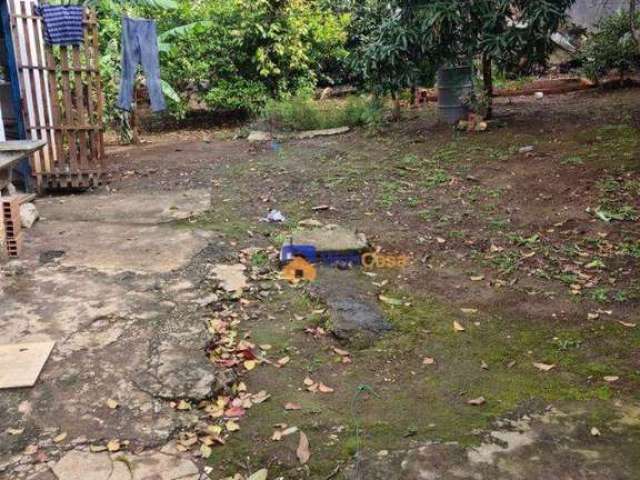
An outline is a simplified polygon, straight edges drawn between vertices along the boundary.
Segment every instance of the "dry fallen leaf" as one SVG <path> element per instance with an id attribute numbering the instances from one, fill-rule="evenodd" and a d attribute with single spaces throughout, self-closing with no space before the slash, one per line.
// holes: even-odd
<path id="1" fill-rule="evenodd" d="M 268 470 L 266 469 L 262 469 L 252 474 L 247 480 L 267 480 L 268 476 Z"/>
<path id="2" fill-rule="evenodd" d="M 224 416 L 230 418 L 236 418 L 244 416 L 245 412 L 247 411 L 243 408 L 238 406 L 234 406 L 224 411 Z"/>
<path id="3" fill-rule="evenodd" d="M 350 354 L 348 351 L 344 350 L 334 347 L 333 350 L 337 355 L 344 357 L 349 356 Z"/>
<path id="4" fill-rule="evenodd" d="M 459 322 L 455 321 L 453 323 L 453 327 L 456 332 L 464 332 L 465 330 L 465 329 Z"/>
<path id="5" fill-rule="evenodd" d="M 542 371 L 548 372 L 549 371 L 555 368 L 557 366 L 554 364 L 548 364 L 536 362 L 534 362 L 533 365 L 536 368 Z"/>
<path id="6" fill-rule="evenodd" d="M 103 445 L 91 445 L 90 447 L 90 451 L 93 453 L 98 453 L 103 452 L 107 450 L 107 447 Z"/>
<path id="7" fill-rule="evenodd" d="M 485 404 L 486 403 L 486 399 L 482 396 L 475 399 L 470 399 L 472 400 L 467 401 L 467 404 L 474 406 L 480 406 Z"/>
<path id="8" fill-rule="evenodd" d="M 286 365 L 290 362 L 290 358 L 289 356 L 285 356 L 277 361 L 277 365 L 278 367 L 282 367 Z"/>
<path id="9" fill-rule="evenodd" d="M 281 441 L 282 437 L 282 432 L 279 430 L 275 430 L 271 438 L 272 441 Z"/>
<path id="10" fill-rule="evenodd" d="M 181 411 L 187 410 L 191 410 L 191 404 L 188 402 L 184 400 L 180 400 L 180 401 L 176 407 L 177 410 L 183 410 Z"/>
<path id="11" fill-rule="evenodd" d="M 591 435 L 595 437 L 599 437 L 601 434 L 601 432 L 595 427 L 594 426 L 591 430 Z"/>
<path id="12" fill-rule="evenodd" d="M 36 445 L 30 445 L 25 448 L 24 453 L 26 455 L 32 455 L 38 452 L 38 446 Z"/>
<path id="13" fill-rule="evenodd" d="M 267 392 L 263 390 L 256 394 L 251 397 L 251 400 L 254 404 L 258 404 L 262 403 L 272 397 L 271 396 L 271 395 L 267 393 Z"/>
<path id="14" fill-rule="evenodd" d="M 301 404 L 290 402 L 284 405 L 284 409 L 288 411 L 292 411 L 301 410 L 302 408 Z"/>
<path id="15" fill-rule="evenodd" d="M 121 447 L 120 442 L 120 441 L 116 439 L 113 439 L 107 443 L 107 450 L 110 452 L 115 452 L 119 451 Z"/>
<path id="16" fill-rule="evenodd" d="M 485 370 L 489 370 L 489 366 L 488 365 L 485 361 L 481 361 L 481 368 Z"/>
<path id="17" fill-rule="evenodd" d="M 388 305 L 393 306 L 402 306 L 404 302 L 402 300 L 389 297 L 383 295 L 379 295 L 379 300 Z"/>
<path id="18" fill-rule="evenodd" d="M 431 357 L 425 357 L 423 360 L 423 365 L 431 365 L 435 364 L 435 359 Z"/>
<path id="19" fill-rule="evenodd" d="M 67 432 L 62 432 L 53 439 L 54 442 L 57 443 L 63 442 L 65 440 L 67 436 Z"/>
<path id="20" fill-rule="evenodd" d="M 181 438 L 177 443 L 188 449 L 198 443 L 198 438 L 196 434 L 192 432 L 188 433 L 187 433 L 185 438 Z"/>
<path id="21" fill-rule="evenodd" d="M 254 369 L 256 369 L 255 368 L 257 364 L 255 360 L 248 360 L 244 362 L 244 366 L 246 370 L 250 371 Z"/>
<path id="22" fill-rule="evenodd" d="M 604 379 L 606 382 L 611 383 L 617 382 L 620 378 L 619 376 L 605 376 Z"/>
<path id="23" fill-rule="evenodd" d="M 284 429 L 282 432 L 283 437 L 285 437 L 293 434 L 297 432 L 298 432 L 298 427 L 294 426 Z"/>
<path id="24" fill-rule="evenodd" d="M 229 432 L 235 432 L 240 430 L 240 428 L 239 424 L 231 420 L 230 420 L 226 422 L 225 427 Z"/>
<path id="25" fill-rule="evenodd" d="M 119 404 L 116 400 L 112 399 L 108 399 L 106 402 L 106 404 L 110 409 L 114 409 L 118 408 Z"/>
<path id="26" fill-rule="evenodd" d="M 310 450 L 310 445 L 307 437 L 304 432 L 300 432 L 300 437 L 298 447 L 296 451 L 297 456 L 299 460 L 302 465 L 306 464 L 309 460 L 311 455 Z"/>
<path id="27" fill-rule="evenodd" d="M 462 313 L 468 314 L 470 315 L 478 313 L 478 310 L 474 308 L 461 308 Z"/>
<path id="28" fill-rule="evenodd" d="M 334 389 L 322 383 L 319 383 L 318 386 L 318 390 L 322 393 L 333 393 L 334 391 Z"/>
<path id="29" fill-rule="evenodd" d="M 470 277 L 470 280 L 476 282 L 481 281 L 485 279 L 485 276 L 483 275 L 477 275 L 479 276 L 474 276 Z"/>
<path id="30" fill-rule="evenodd" d="M 24 429 L 19 429 L 9 428 L 6 430 L 8 434 L 14 436 L 22 434 L 24 431 Z"/>
<path id="31" fill-rule="evenodd" d="M 304 380 L 304 384 L 307 386 L 311 386 L 315 384 L 315 383 L 310 377 L 306 377 Z"/>
<path id="32" fill-rule="evenodd" d="M 211 455 L 212 453 L 212 449 L 210 446 L 203 444 L 200 447 L 200 451 L 202 458 L 208 459 Z"/>
<path id="33" fill-rule="evenodd" d="M 638 325 L 635 323 L 626 322 L 622 321 L 618 321 L 618 323 L 627 328 L 634 328 Z"/>

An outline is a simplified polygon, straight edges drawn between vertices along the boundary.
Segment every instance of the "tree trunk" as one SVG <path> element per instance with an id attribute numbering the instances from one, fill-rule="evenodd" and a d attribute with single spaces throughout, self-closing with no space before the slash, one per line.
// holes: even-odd
<path id="1" fill-rule="evenodd" d="M 397 92 L 393 92 L 392 95 L 393 104 L 392 119 L 395 122 L 400 120 L 401 118 L 401 111 L 400 98 Z"/>
<path id="2" fill-rule="evenodd" d="M 637 23 L 637 0 L 629 0 L 630 27 L 632 35 L 634 39 L 639 50 L 640 50 L 640 28 Z"/>
<path id="3" fill-rule="evenodd" d="M 485 118 L 487 119 L 491 119 L 493 112 L 493 98 L 494 94 L 493 85 L 492 66 L 492 62 L 491 57 L 486 54 L 483 54 L 482 59 L 482 67 L 483 81 L 484 91 L 486 98 L 486 106 L 487 108 Z"/>

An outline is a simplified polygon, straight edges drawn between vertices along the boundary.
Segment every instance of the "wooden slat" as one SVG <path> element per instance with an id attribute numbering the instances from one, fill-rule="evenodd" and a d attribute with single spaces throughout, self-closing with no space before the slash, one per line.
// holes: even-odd
<path id="1" fill-rule="evenodd" d="M 101 167 L 105 167 L 104 135 L 104 127 L 103 123 L 104 115 L 104 102 L 100 72 L 98 71 L 95 76 L 94 80 L 95 88 L 97 123 L 99 125 L 100 129 L 97 141 L 98 141 L 98 146 L 99 162 Z M 98 27 L 96 11 L 90 10 L 90 14 L 93 24 L 91 28 L 90 38 L 92 43 L 91 48 L 95 68 L 98 68 L 99 64 L 99 48 Z"/>
<path id="2" fill-rule="evenodd" d="M 86 119 L 85 111 L 84 82 L 81 70 L 80 55 L 80 50 L 77 46 L 72 49 L 72 57 L 73 65 L 75 70 L 74 74 L 75 96 L 75 120 L 77 124 L 83 124 Z M 76 130 L 76 134 L 78 139 L 79 149 L 79 165 L 81 170 L 85 169 L 89 167 L 89 160 L 88 155 L 86 130 Z"/>
<path id="3" fill-rule="evenodd" d="M 22 69 L 41 70 L 49 71 L 49 66 L 43 65 L 45 66 L 37 65 L 23 65 L 21 64 L 17 66 Z M 84 72 L 95 72 L 98 70 L 91 68 L 85 68 L 83 67 L 78 69 L 73 67 L 65 71 L 73 72 L 79 71 Z M 62 68 L 58 68 L 57 71 L 64 71 Z"/>
<path id="4" fill-rule="evenodd" d="M 84 44 L 76 46 L 45 46 L 42 32 L 43 21 L 24 0 L 8 0 L 13 4 L 12 18 L 23 99 L 25 103 L 25 120 L 32 138 L 43 138 L 49 142 L 49 146 L 42 156 L 34 158 L 32 162 L 38 178 L 39 188 L 85 188 L 98 183 L 104 166 L 103 115 L 104 108 L 99 65 L 97 17 L 94 11 L 85 8 L 84 27 Z"/>
<path id="5" fill-rule="evenodd" d="M 12 23 L 15 30 L 14 35 L 16 54 L 19 62 L 27 64 L 30 62 L 28 58 L 27 37 L 24 23 L 27 20 L 18 18 Z M 20 71 L 21 92 L 24 106 L 24 113 L 27 120 L 27 124 L 33 123 L 34 115 L 33 94 L 31 78 L 26 72 Z M 44 168 L 40 153 L 36 153 L 32 158 L 32 165 L 39 185 L 41 181 L 41 174 Z M 12 0 L 10 4 L 12 8 L 12 15 L 20 14 L 24 15 L 24 3 L 19 0 Z M 31 130 L 28 132 L 32 138 L 37 138 L 37 130 Z"/>
<path id="6" fill-rule="evenodd" d="M 32 107 L 28 113 L 30 119 L 29 123 L 36 121 L 42 124 L 45 124 L 44 115 L 44 111 L 42 103 L 42 86 L 40 80 L 40 72 L 31 71 L 22 71 L 23 76 L 29 77 L 31 89 L 26 93 L 31 97 Z M 32 63 L 38 60 L 34 58 L 33 49 L 34 38 L 32 21 L 25 19 L 23 23 L 24 46 L 27 62 Z M 41 156 L 41 173 L 50 169 L 49 158 L 48 152 L 44 149 L 40 152 L 36 153 L 37 156 Z M 43 129 L 39 130 L 32 129 L 31 139 L 46 139 L 46 134 Z M 30 3 L 26 2 L 20 2 L 20 8 L 27 15 L 30 8 Z"/>
<path id="7" fill-rule="evenodd" d="M 59 92 L 55 66 L 55 60 L 53 55 L 53 51 L 49 48 L 45 48 L 46 63 L 49 69 L 49 83 L 53 122 L 56 154 L 53 171 L 60 171 L 64 168 L 65 160 L 65 153 L 63 145 L 64 142 L 62 132 L 58 129 L 62 124 L 61 114 L 59 104 L 61 98 Z"/>
<path id="8" fill-rule="evenodd" d="M 45 78 L 45 73 L 41 71 L 36 70 L 31 72 L 33 76 L 34 94 L 34 102 L 37 110 L 34 113 L 40 121 L 41 124 L 46 126 L 45 128 L 38 130 L 39 138 L 46 140 L 48 144 L 43 151 L 45 166 L 46 171 L 50 171 L 52 167 L 53 146 L 54 142 L 50 119 L 50 108 L 47 104 L 48 98 L 48 89 Z M 41 64 L 44 68 L 44 58 L 41 57 L 38 51 L 40 25 L 37 20 L 27 21 L 27 38 L 29 47 L 28 51 L 32 64 Z M 24 3 L 28 15 L 32 14 L 33 5 L 30 0 Z"/>

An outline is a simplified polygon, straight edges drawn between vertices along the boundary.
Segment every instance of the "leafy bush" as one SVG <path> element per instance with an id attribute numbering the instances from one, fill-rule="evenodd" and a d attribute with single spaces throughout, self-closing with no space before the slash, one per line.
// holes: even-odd
<path id="1" fill-rule="evenodd" d="M 164 0 L 129 2 L 130 14 L 156 19 L 159 33 L 161 64 L 161 75 L 168 93 L 171 112 L 178 116 L 184 114 L 189 101 L 195 99 L 204 102 L 210 110 L 256 112 L 263 107 L 268 98 L 277 98 L 315 87 L 320 78 L 325 83 L 331 83 L 330 70 L 348 54 L 344 46 L 347 40 L 346 30 L 351 17 L 344 13 L 335 13 L 318 0 L 175 0 L 173 8 L 158 8 L 164 5 Z M 111 113 L 118 87 L 120 48 L 119 44 L 121 4 L 113 0 L 97 0 L 96 5 L 99 13 L 104 75 L 108 114 Z"/>
<path id="2" fill-rule="evenodd" d="M 325 129 L 350 126 L 378 125 L 382 120 L 383 109 L 381 101 L 374 99 L 369 99 L 361 97 L 352 97 L 343 102 L 332 101 L 324 102 L 315 101 L 308 96 L 300 95 L 287 99 L 278 101 L 274 100 L 269 101 L 263 111 L 263 117 L 273 128 L 287 130 L 308 130 Z"/>
<path id="3" fill-rule="evenodd" d="M 631 31 L 629 12 L 620 12 L 603 19 L 597 26 L 597 30 L 586 43 L 582 53 L 583 67 L 586 75 L 595 81 L 600 77 L 606 75 L 612 70 L 618 70 L 621 76 L 635 69 L 640 68 L 640 53 L 634 41 Z M 640 14 L 637 19 L 640 23 Z"/>

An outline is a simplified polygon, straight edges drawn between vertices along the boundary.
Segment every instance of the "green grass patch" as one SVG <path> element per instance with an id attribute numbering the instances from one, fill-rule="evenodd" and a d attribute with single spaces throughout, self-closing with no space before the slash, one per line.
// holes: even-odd
<path id="1" fill-rule="evenodd" d="M 327 129 L 348 126 L 353 127 L 357 126 L 378 125 L 382 122 L 383 106 L 381 102 L 362 97 L 351 97 L 345 101 L 317 101 L 305 96 L 297 96 L 287 99 L 269 101 L 263 110 L 263 118 L 268 121 L 273 128 L 297 131 Z"/>

